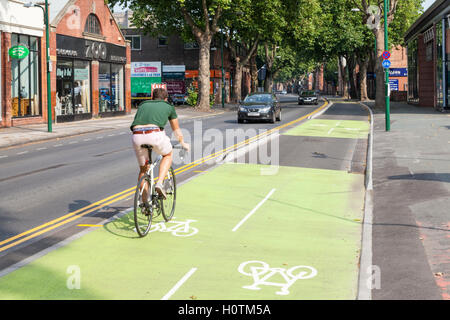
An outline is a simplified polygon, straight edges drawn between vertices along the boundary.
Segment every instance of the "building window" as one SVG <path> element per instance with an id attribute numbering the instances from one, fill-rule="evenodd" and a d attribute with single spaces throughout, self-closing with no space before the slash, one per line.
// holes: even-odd
<path id="1" fill-rule="evenodd" d="M 37 116 L 41 115 L 40 90 L 40 39 L 38 38 L 26 35 L 12 34 L 11 39 L 11 46 L 22 45 L 26 46 L 29 50 L 29 55 L 23 59 L 11 59 L 11 65 L 12 79 L 11 83 L 12 113 L 12 117 L 22 117 Z"/>
<path id="2" fill-rule="evenodd" d="M 84 31 L 88 33 L 100 35 L 102 34 L 101 31 L 100 24 L 99 20 L 95 14 L 90 14 L 87 19 Z"/>
<path id="3" fill-rule="evenodd" d="M 123 65 L 106 63 L 99 63 L 99 112 L 102 113 L 106 112 L 123 111 L 125 110 L 124 99 L 124 69 Z"/>
<path id="4" fill-rule="evenodd" d="M 167 47 L 168 45 L 168 38 L 164 36 L 159 36 L 158 39 L 158 47 Z"/>
<path id="5" fill-rule="evenodd" d="M 131 50 L 141 50 L 141 36 L 139 35 L 128 35 L 124 37 L 127 39 L 125 40 L 129 40 L 131 43 Z"/>
<path id="6" fill-rule="evenodd" d="M 55 113 L 57 116 L 61 116 L 77 114 L 87 114 L 91 113 L 91 98 L 90 75 L 90 63 L 87 61 L 58 58 L 57 65 L 57 87 Z"/>

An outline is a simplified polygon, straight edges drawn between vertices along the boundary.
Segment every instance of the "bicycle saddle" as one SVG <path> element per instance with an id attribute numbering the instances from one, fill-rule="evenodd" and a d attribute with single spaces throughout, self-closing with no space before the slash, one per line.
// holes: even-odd
<path id="1" fill-rule="evenodd" d="M 151 150 L 153 147 L 152 146 L 147 144 L 145 144 L 141 145 L 142 148 L 146 148 Z"/>

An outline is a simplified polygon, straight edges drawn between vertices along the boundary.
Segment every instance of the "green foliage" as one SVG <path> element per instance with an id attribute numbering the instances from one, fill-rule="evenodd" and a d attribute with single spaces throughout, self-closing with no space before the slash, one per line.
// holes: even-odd
<path id="1" fill-rule="evenodd" d="M 197 105 L 198 99 L 198 93 L 195 87 L 191 86 L 190 86 L 187 91 L 188 93 L 187 104 L 194 107 Z"/>

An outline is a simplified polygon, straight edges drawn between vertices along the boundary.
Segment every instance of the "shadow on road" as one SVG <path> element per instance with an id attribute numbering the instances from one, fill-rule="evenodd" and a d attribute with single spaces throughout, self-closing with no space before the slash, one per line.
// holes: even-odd
<path id="1" fill-rule="evenodd" d="M 389 176 L 388 179 L 393 180 L 413 180 L 434 181 L 445 182 L 449 183 L 450 181 L 450 174 L 448 173 L 421 173 L 419 174 L 412 174 L 414 175 L 409 174 L 392 176 Z"/>

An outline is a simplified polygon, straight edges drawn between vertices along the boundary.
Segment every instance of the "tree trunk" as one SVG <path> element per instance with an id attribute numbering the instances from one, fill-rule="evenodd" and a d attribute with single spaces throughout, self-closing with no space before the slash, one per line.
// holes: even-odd
<path id="1" fill-rule="evenodd" d="M 255 92 L 257 91 L 258 83 L 258 71 L 256 63 L 256 55 L 254 55 L 251 60 L 251 92 Z"/>
<path id="2" fill-rule="evenodd" d="M 376 77 L 376 87 L 375 106 L 384 109 L 386 105 L 385 102 L 385 76 L 384 69 L 382 65 L 383 58 L 382 54 L 384 50 L 384 28 L 380 28 L 376 33 L 377 45 L 377 54 L 375 67 Z"/>
<path id="3" fill-rule="evenodd" d="M 341 92 L 342 97 L 344 98 L 348 97 L 348 85 L 346 73 L 346 68 L 343 62 L 343 58 L 341 56 L 339 59 L 339 68 L 340 72 L 341 80 L 340 86 Z"/>
<path id="4" fill-rule="evenodd" d="M 264 83 L 264 91 L 267 92 L 272 92 L 273 82 L 273 76 L 271 70 L 268 68 L 267 67 L 266 74 L 266 75 Z"/>
<path id="5" fill-rule="evenodd" d="M 203 37 L 199 45 L 200 48 L 199 53 L 199 96 L 196 108 L 200 110 L 210 110 L 210 49 L 211 37 Z"/>
<path id="6" fill-rule="evenodd" d="M 348 70 L 350 86 L 350 97 L 353 99 L 358 99 L 358 95 L 356 81 L 356 76 L 355 72 L 356 66 L 356 62 L 354 58 L 352 57 L 351 56 L 348 60 Z"/>
<path id="7" fill-rule="evenodd" d="M 236 65 L 233 83 L 233 101 L 238 103 L 241 99 L 242 82 L 242 78 L 243 66 L 240 61 L 240 58 L 236 58 Z"/>
<path id="8" fill-rule="evenodd" d="M 359 66 L 360 64 L 360 72 L 359 70 L 360 76 L 360 100 L 363 101 L 367 101 L 368 99 L 367 86 L 367 73 L 369 61 L 368 57 L 364 60 L 360 61 Z"/>

